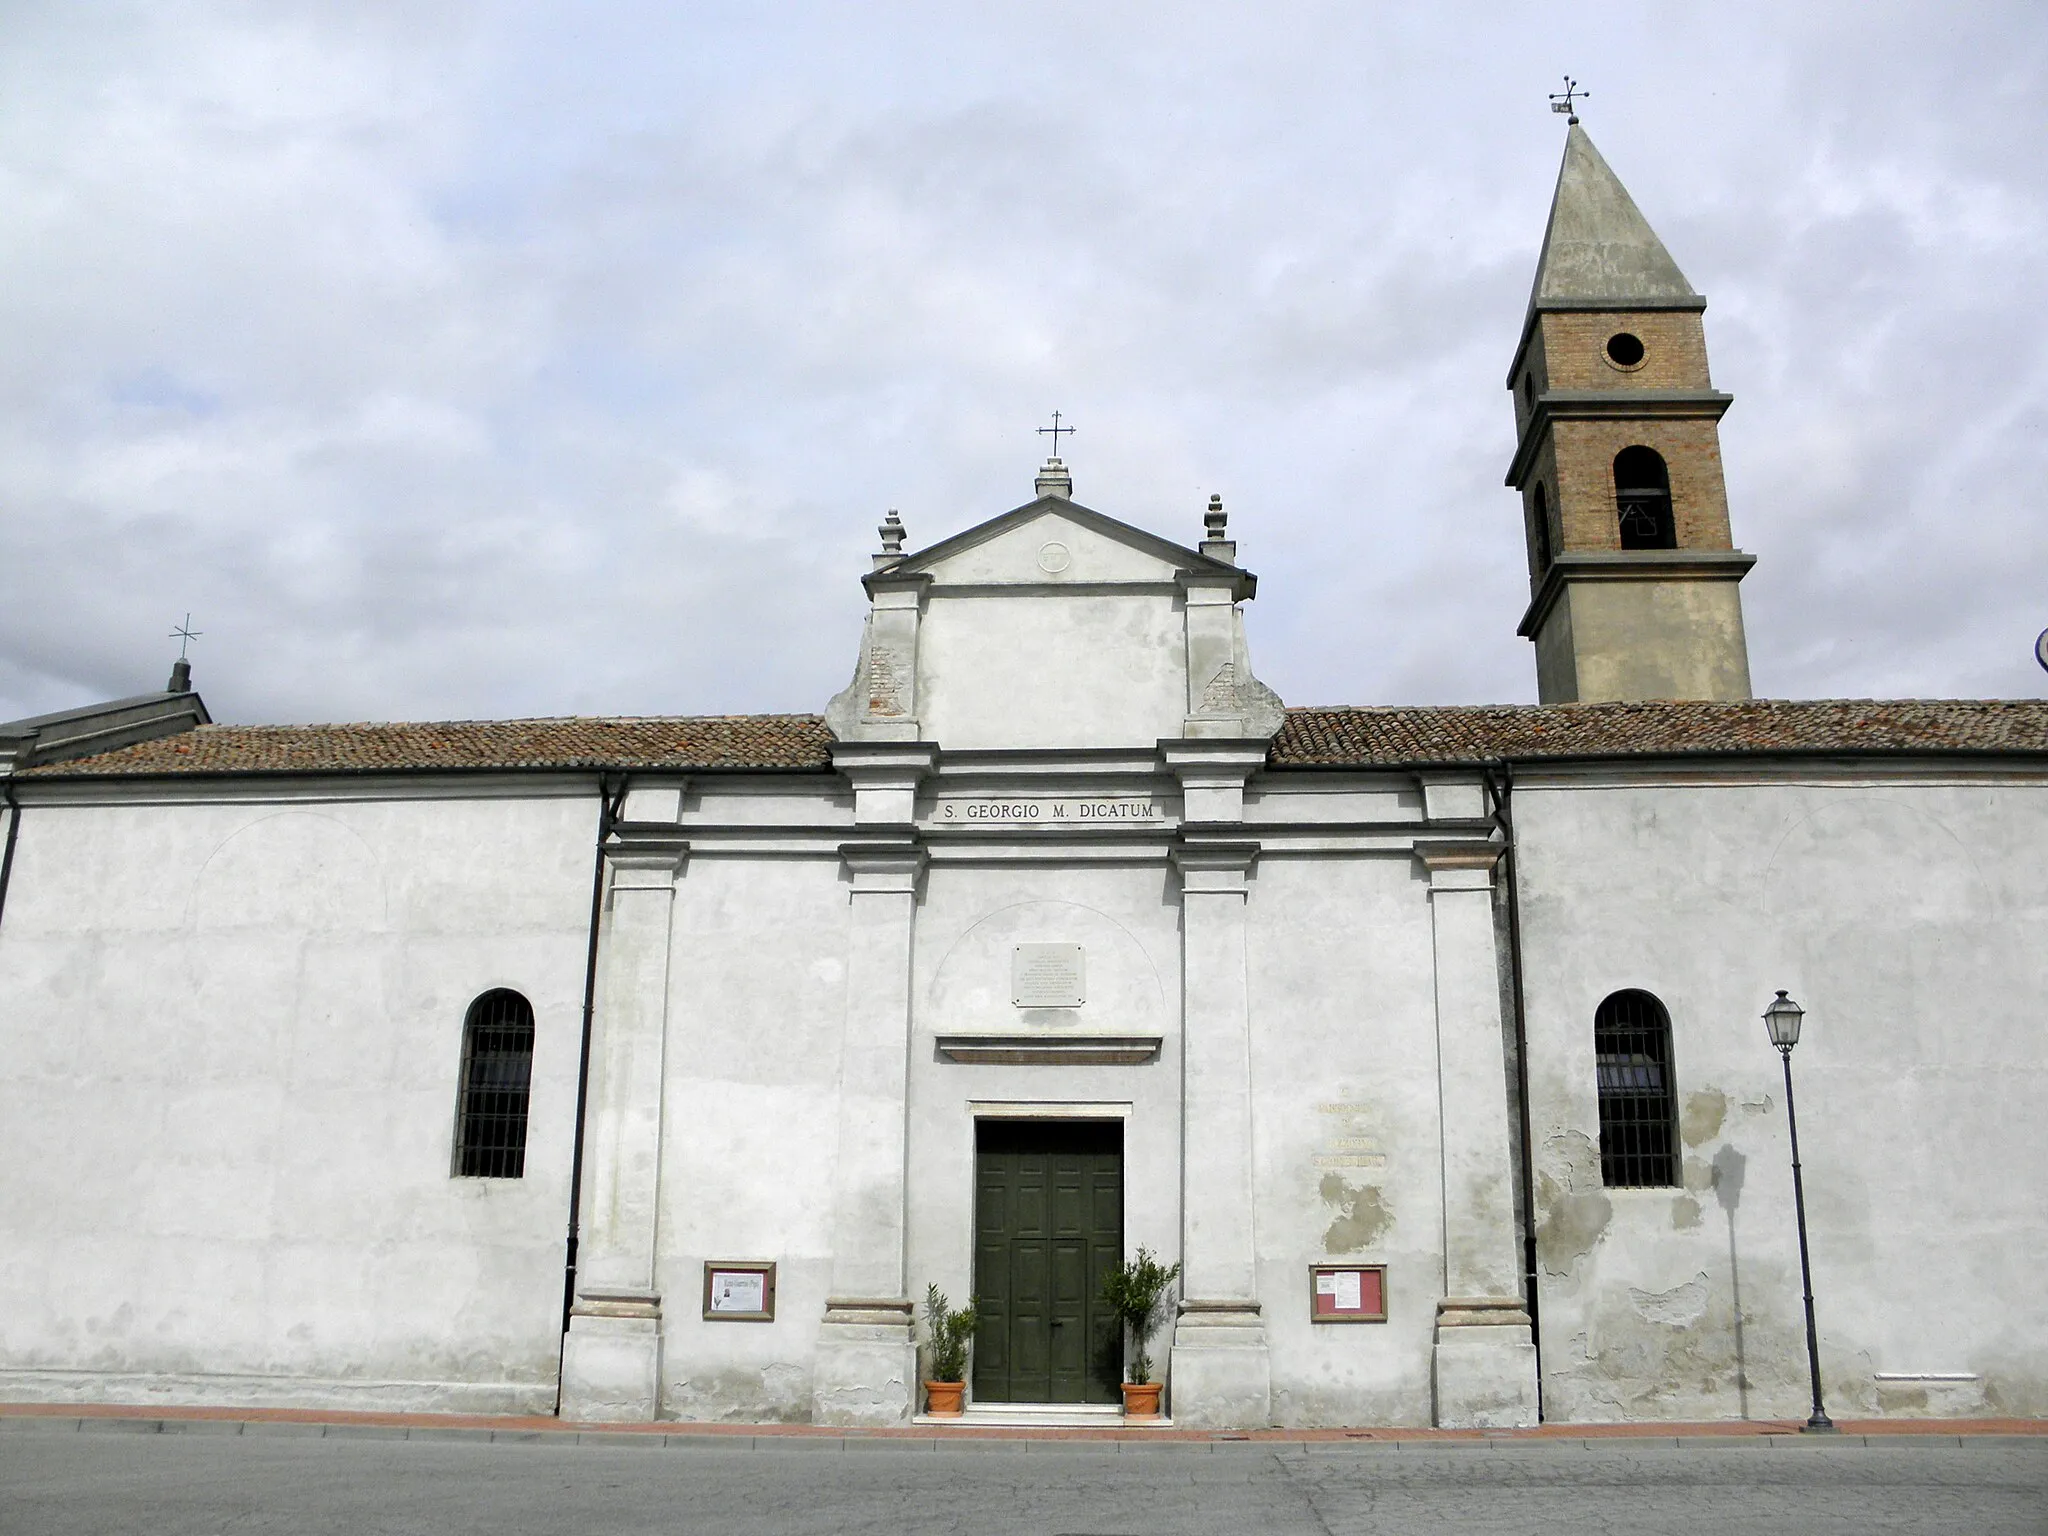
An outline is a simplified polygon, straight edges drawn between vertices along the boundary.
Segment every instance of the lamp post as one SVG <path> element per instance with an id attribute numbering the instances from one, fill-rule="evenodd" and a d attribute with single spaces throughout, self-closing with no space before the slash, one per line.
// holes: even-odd
<path id="1" fill-rule="evenodd" d="M 1823 1405 L 1814 1308 L 1790 1058 L 1800 1034 L 1804 1011 L 1781 989 L 1762 1015 L 1772 1044 L 1778 1049 L 1783 1063 L 1804 1298 L 1807 1346 L 1813 1409 L 1803 1431 L 1828 1434 L 1836 1430 Z"/>

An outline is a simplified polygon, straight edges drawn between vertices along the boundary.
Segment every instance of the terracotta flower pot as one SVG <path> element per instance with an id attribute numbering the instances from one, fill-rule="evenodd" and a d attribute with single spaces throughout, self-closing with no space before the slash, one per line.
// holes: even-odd
<path id="1" fill-rule="evenodd" d="M 957 1381 L 948 1382 L 926 1380 L 924 1384 L 927 1394 L 927 1413 L 932 1416 L 959 1416 L 963 1413 L 964 1383 Z"/>
<path id="2" fill-rule="evenodd" d="M 1162 1384 L 1155 1382 L 1141 1384 L 1126 1382 L 1121 1385 L 1126 1418 L 1159 1418 Z"/>

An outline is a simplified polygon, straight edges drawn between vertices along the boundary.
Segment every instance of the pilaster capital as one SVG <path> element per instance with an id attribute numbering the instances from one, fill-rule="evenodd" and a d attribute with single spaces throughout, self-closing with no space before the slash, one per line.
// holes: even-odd
<path id="1" fill-rule="evenodd" d="M 1166 765 L 1183 782 L 1233 782 L 1241 784 L 1264 765 L 1270 749 L 1270 740 L 1264 737 L 1240 737 L 1236 738 L 1193 738 L 1163 739 L 1158 742 L 1158 749 Z"/>
<path id="2" fill-rule="evenodd" d="M 1255 598 L 1257 579 L 1251 572 L 1235 567 L 1182 571 L 1175 579 L 1186 603 L 1197 606 L 1230 605 Z"/>
<path id="3" fill-rule="evenodd" d="M 869 572 L 861 579 L 875 606 L 919 607 L 935 578 L 930 571 L 903 569 L 901 561 Z"/>
<path id="4" fill-rule="evenodd" d="M 1244 896 L 1248 875 L 1260 851 L 1257 841 L 1210 841 L 1182 842 L 1173 848 L 1170 857 L 1181 875 L 1183 893 Z"/>
<path id="5" fill-rule="evenodd" d="M 915 894 L 929 858 L 922 844 L 911 838 L 881 841 L 844 843 L 839 846 L 842 859 L 852 879 L 852 890 L 855 895 L 879 893 Z"/>
<path id="6" fill-rule="evenodd" d="M 933 742 L 915 741 L 854 740 L 834 742 L 829 749 L 833 765 L 852 785 L 855 797 L 855 822 L 862 825 L 907 825 L 914 820 L 916 787 L 936 766 L 939 748 Z"/>
<path id="7" fill-rule="evenodd" d="M 615 828 L 614 837 L 603 846 L 603 855 L 613 871 L 612 890 L 671 888 L 686 865 L 691 845 L 670 826 L 628 824 Z"/>
<path id="8" fill-rule="evenodd" d="M 1241 823 L 1245 786 L 1249 778 L 1265 764 L 1270 744 L 1266 738 L 1231 737 L 1164 739 L 1157 747 L 1168 769 L 1174 773 L 1183 788 L 1183 823 Z"/>
<path id="9" fill-rule="evenodd" d="M 1504 844 L 1482 839 L 1461 839 L 1438 841 L 1419 841 L 1413 845 L 1414 855 L 1429 873 L 1431 893 L 1452 890 L 1491 891 L 1493 883 L 1493 871 L 1504 850 Z"/>
<path id="10" fill-rule="evenodd" d="M 939 749 L 936 743 L 920 741 L 883 741 L 862 740 L 832 742 L 829 751 L 833 767 L 857 784 L 887 784 L 906 781 L 913 785 L 935 768 Z"/>

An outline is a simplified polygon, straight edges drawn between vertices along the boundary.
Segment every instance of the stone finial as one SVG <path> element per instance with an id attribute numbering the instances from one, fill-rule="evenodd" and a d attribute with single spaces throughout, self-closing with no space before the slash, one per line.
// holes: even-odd
<path id="1" fill-rule="evenodd" d="M 874 571 L 882 571 L 900 563 L 905 558 L 904 547 L 906 530 L 897 510 L 891 508 L 878 528 L 881 541 L 881 551 L 873 556 L 871 564 Z"/>
<path id="2" fill-rule="evenodd" d="M 189 660 L 183 657 L 174 662 L 167 685 L 166 692 L 174 694 L 190 693 L 191 689 L 191 670 Z"/>
<path id="3" fill-rule="evenodd" d="M 1235 543 L 1227 537 L 1227 516 L 1220 494 L 1212 494 L 1204 516 L 1204 537 L 1199 547 L 1201 553 L 1212 558 L 1234 563 L 1236 552 Z"/>
<path id="4" fill-rule="evenodd" d="M 1046 460 L 1034 481 L 1035 491 L 1038 496 L 1055 495 L 1071 500 L 1073 493 L 1073 484 L 1070 472 L 1059 457 L 1053 456 Z"/>

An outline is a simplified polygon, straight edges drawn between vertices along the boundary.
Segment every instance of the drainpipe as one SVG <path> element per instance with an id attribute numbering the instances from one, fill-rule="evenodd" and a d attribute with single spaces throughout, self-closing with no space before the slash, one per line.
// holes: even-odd
<path id="1" fill-rule="evenodd" d="M 565 1348 L 575 1294 L 580 1226 L 580 1196 L 584 1149 L 605 862 L 605 845 L 623 811 L 630 777 L 599 776 L 600 815 L 594 858 L 573 1134 L 560 1350 Z M 561 1404 L 561 1365 L 558 1351 L 558 1385 L 555 1412 L 559 1416 Z"/>
<path id="2" fill-rule="evenodd" d="M 4 910 L 15 852 L 21 808 L 12 784 L 0 781 L 0 799 L 4 799 L 8 812 L 8 822 L 4 845 L 4 853 L 0 853 L 0 914 L 4 914 Z"/>
<path id="3" fill-rule="evenodd" d="M 1525 1304 L 1532 1323 L 1531 1336 L 1538 1353 L 1537 1388 L 1538 1417 L 1542 1420 L 1542 1337 L 1540 1325 L 1537 1246 L 1535 1224 L 1530 1088 L 1515 834 L 1512 815 L 1513 769 L 1511 760 L 1499 759 L 1500 779 L 1496 784 L 1493 767 L 1484 767 L 1485 782 L 1494 807 L 1493 818 L 1504 838 L 1504 881 L 1506 885 L 1512 1014 L 1516 1047 L 1520 1166 L 1523 1219 L 1522 1236 Z"/>

